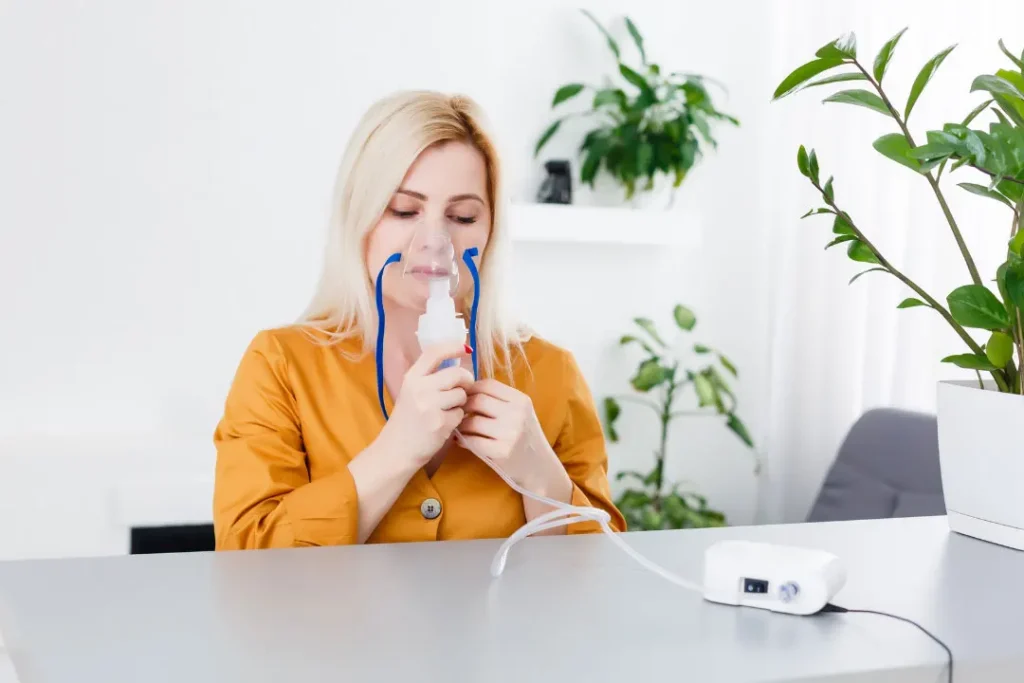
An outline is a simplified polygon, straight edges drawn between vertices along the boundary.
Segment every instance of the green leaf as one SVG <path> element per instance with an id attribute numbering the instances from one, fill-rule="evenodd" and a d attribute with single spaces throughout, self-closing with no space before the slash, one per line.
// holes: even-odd
<path id="1" fill-rule="evenodd" d="M 857 239 L 855 235 L 849 234 L 842 234 L 837 237 L 830 242 L 825 246 L 825 251 L 832 247 L 845 242 L 855 240 Z"/>
<path id="2" fill-rule="evenodd" d="M 704 345 L 700 344 L 695 344 L 693 348 L 693 352 L 700 354 L 704 354 L 708 353 L 712 351 L 712 349 Z"/>
<path id="3" fill-rule="evenodd" d="M 747 446 L 752 448 L 754 444 L 745 426 L 739 418 L 734 414 L 730 413 L 726 422 L 726 426 L 738 436 Z"/>
<path id="4" fill-rule="evenodd" d="M 654 349 L 644 340 L 632 335 L 624 335 L 619 339 L 619 344 L 624 346 L 630 343 L 636 343 L 642 346 L 643 349 L 653 356 L 657 355 Z"/>
<path id="5" fill-rule="evenodd" d="M 896 46 L 907 28 L 906 26 L 886 42 L 880 50 L 874 61 L 873 70 L 873 74 L 876 81 L 880 84 L 882 81 L 887 70 L 889 62 L 894 52 Z"/>
<path id="6" fill-rule="evenodd" d="M 626 94 L 620 89 L 614 88 L 599 90 L 595 95 L 592 105 L 592 109 L 597 109 L 603 106 L 612 105 L 616 106 L 621 109 L 626 109 Z"/>
<path id="7" fill-rule="evenodd" d="M 621 408 L 617 401 L 611 397 L 605 397 L 604 402 L 605 423 L 609 441 L 614 442 L 618 442 L 618 434 L 614 427 L 614 423 L 621 413 Z"/>
<path id="8" fill-rule="evenodd" d="M 779 99 L 794 92 L 800 86 L 814 77 L 823 72 L 843 64 L 843 58 L 820 58 L 802 65 L 789 74 L 778 86 L 773 95 L 773 100 Z"/>
<path id="9" fill-rule="evenodd" d="M 838 74 L 822 78 L 805 84 L 800 90 L 818 86 L 842 82 L 857 81 L 864 81 L 868 79 L 863 73 L 857 72 Z"/>
<path id="10" fill-rule="evenodd" d="M 602 159 L 602 154 L 597 150 L 590 149 L 588 152 L 581 167 L 581 183 L 592 185 L 600 166 Z"/>
<path id="11" fill-rule="evenodd" d="M 858 240 L 853 240 L 849 246 L 847 252 L 848 257 L 852 260 L 863 263 L 868 263 L 877 264 L 880 262 L 870 248 L 864 243 Z"/>
<path id="12" fill-rule="evenodd" d="M 883 136 L 874 141 L 873 145 L 874 149 L 888 158 L 916 171 L 920 171 L 920 163 L 909 156 L 911 148 L 904 135 L 896 133 L 892 133 Z"/>
<path id="13" fill-rule="evenodd" d="M 693 379 L 694 385 L 698 398 L 698 403 L 700 407 L 714 405 L 716 401 L 716 391 L 710 379 L 705 374 L 696 374 Z"/>
<path id="14" fill-rule="evenodd" d="M 825 59 L 833 58 L 844 59 L 856 59 L 856 36 L 852 33 L 847 33 L 826 45 L 821 48 L 815 53 L 817 57 Z"/>
<path id="15" fill-rule="evenodd" d="M 1009 319 L 1006 309 L 996 296 L 984 286 L 971 284 L 959 287 L 949 294 L 947 298 L 950 314 L 957 323 L 966 327 L 993 330 L 1003 329 L 1009 326 Z"/>
<path id="16" fill-rule="evenodd" d="M 652 508 L 648 507 L 643 510 L 642 515 L 642 528 L 645 530 L 658 530 L 663 528 L 663 517 L 661 513 Z"/>
<path id="17" fill-rule="evenodd" d="M 1005 287 L 1008 299 L 1019 310 L 1024 312 L 1024 261 L 1019 261 L 1006 268 L 1003 283 Z"/>
<path id="18" fill-rule="evenodd" d="M 819 208 L 810 210 L 799 218 L 803 219 L 813 215 L 828 214 L 832 214 L 836 213 L 831 209 L 827 208 Z"/>
<path id="19" fill-rule="evenodd" d="M 676 323 L 679 328 L 686 331 L 691 331 L 694 327 L 696 323 L 696 318 L 691 309 L 681 305 L 676 305 L 673 312 L 673 316 Z"/>
<path id="20" fill-rule="evenodd" d="M 539 153 L 541 149 L 557 131 L 562 123 L 561 119 L 554 122 L 547 128 L 538 141 L 535 148 L 534 154 L 535 158 Z"/>
<path id="21" fill-rule="evenodd" d="M 612 51 L 617 61 L 620 59 L 620 51 L 617 44 L 602 24 L 587 10 L 580 10 L 584 15 L 588 17 L 593 24 L 599 29 L 606 39 L 610 50 Z"/>
<path id="22" fill-rule="evenodd" d="M 972 183 L 963 182 L 958 184 L 958 186 L 974 194 L 996 200 L 1004 204 L 1012 209 L 1013 205 L 1008 199 L 999 193 L 984 186 Z"/>
<path id="23" fill-rule="evenodd" d="M 990 337 L 985 347 L 985 354 L 989 361 L 995 366 L 999 368 L 1005 367 L 1009 363 L 1013 356 L 1014 347 L 1012 338 L 1005 333 L 998 331 L 994 331 Z"/>
<path id="24" fill-rule="evenodd" d="M 1010 81 L 1000 76 L 992 75 L 981 75 L 974 80 L 971 86 L 971 92 L 980 91 L 986 91 L 996 95 L 1007 95 L 1013 97 L 1024 99 L 1024 94 Z"/>
<path id="25" fill-rule="evenodd" d="M 904 114 L 904 122 L 908 119 L 913 108 L 927 84 L 941 64 L 948 55 L 957 45 L 952 45 L 936 55 L 924 65 L 914 82 L 911 88 Z"/>
<path id="26" fill-rule="evenodd" d="M 1024 61 L 1011 53 L 1006 47 L 1001 38 L 998 42 L 998 46 L 1003 53 L 1024 73 Z M 1023 53 L 1021 57 L 1024 57 Z"/>
<path id="27" fill-rule="evenodd" d="M 858 279 L 862 276 L 871 272 L 881 271 L 882 272 L 888 272 L 886 268 L 878 267 L 876 268 L 871 268 L 856 274 L 856 275 L 851 278 L 848 284 L 852 284 Z"/>
<path id="28" fill-rule="evenodd" d="M 629 17 L 625 17 L 625 21 L 626 27 L 638 49 L 640 54 L 642 63 L 646 64 L 647 60 L 643 44 L 643 40 L 641 35 L 636 27 Z"/>
<path id="29" fill-rule="evenodd" d="M 837 215 L 833 223 L 832 233 L 838 235 L 855 235 L 854 229 L 844 216 L 840 215 Z"/>
<path id="30" fill-rule="evenodd" d="M 978 354 L 960 354 L 944 357 L 941 362 L 951 363 L 961 368 L 977 370 L 987 370 L 989 371 L 999 369 L 992 364 L 986 356 Z"/>
<path id="31" fill-rule="evenodd" d="M 556 92 L 551 106 L 554 107 L 574 97 L 582 91 L 585 86 L 579 83 L 575 83 L 562 86 Z"/>
<path id="32" fill-rule="evenodd" d="M 930 305 L 914 297 L 910 297 L 903 300 L 897 307 L 899 309 L 904 309 L 922 306 L 928 307 Z"/>
<path id="33" fill-rule="evenodd" d="M 873 110 L 886 116 L 892 116 L 884 102 L 878 95 L 869 91 L 861 89 L 854 90 L 846 90 L 838 92 L 824 99 L 823 102 L 842 103 L 852 104 L 865 107 Z"/>
<path id="34" fill-rule="evenodd" d="M 642 483 L 644 479 L 644 475 L 639 472 L 635 471 L 621 471 L 616 474 L 616 480 L 620 481 L 627 477 L 633 478 Z"/>
<path id="35" fill-rule="evenodd" d="M 658 360 L 653 358 L 644 361 L 639 366 L 636 374 L 630 381 L 633 388 L 640 392 L 646 393 L 651 389 L 663 383 L 669 376 L 669 371 L 659 364 Z"/>
<path id="36" fill-rule="evenodd" d="M 634 323 L 643 329 L 659 346 L 664 347 L 666 346 L 665 342 L 659 336 L 653 322 L 647 318 L 639 317 L 634 319 Z"/>
<path id="37" fill-rule="evenodd" d="M 833 179 L 831 176 L 826 183 L 823 189 L 823 193 L 828 200 L 834 201 L 834 196 Z"/>
<path id="38" fill-rule="evenodd" d="M 1024 74 L 1024 52 L 1022 52 L 1020 58 L 1008 49 L 1006 45 L 1002 44 L 1002 40 L 1000 37 L 999 42 L 999 49 L 1013 61 L 1017 68 L 1020 69 L 1022 74 Z"/>
<path id="39" fill-rule="evenodd" d="M 1009 117 L 1017 126 L 1024 127 L 1024 103 L 1020 103 L 1005 95 L 994 95 L 994 99 L 1008 118 Z"/>
<path id="40" fill-rule="evenodd" d="M 1008 249 L 1019 257 L 1024 257 L 1024 229 L 1019 229 L 1011 239 L 1008 244 Z"/>
<path id="41" fill-rule="evenodd" d="M 806 177 L 810 177 L 808 157 L 805 147 L 801 145 L 798 150 L 797 163 L 798 161 L 798 168 L 801 174 Z"/>
<path id="42" fill-rule="evenodd" d="M 723 354 L 718 354 L 718 358 L 723 367 L 735 377 L 738 377 L 738 372 L 734 364 L 727 358 Z"/>
<path id="43" fill-rule="evenodd" d="M 818 161 L 815 150 L 812 149 L 809 155 L 808 164 L 809 177 L 815 184 L 819 184 L 819 168 Z"/>
<path id="44" fill-rule="evenodd" d="M 625 64 L 620 64 L 619 67 L 620 72 L 626 80 L 638 88 L 643 92 L 651 93 L 651 88 L 647 82 L 642 76 Z"/>

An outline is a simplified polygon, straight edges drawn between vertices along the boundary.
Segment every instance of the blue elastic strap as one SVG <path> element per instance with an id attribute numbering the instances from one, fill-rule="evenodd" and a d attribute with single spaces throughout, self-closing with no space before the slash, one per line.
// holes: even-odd
<path id="1" fill-rule="evenodd" d="M 385 313 L 383 303 L 383 292 L 382 281 L 384 272 L 388 265 L 399 262 L 401 258 L 401 253 L 393 253 L 385 262 L 380 270 L 376 279 L 376 288 L 375 295 L 378 318 L 378 330 L 375 355 L 377 387 L 378 398 L 381 410 L 385 420 L 389 419 L 384 397 L 383 352 L 385 321 Z"/>
<path id="2" fill-rule="evenodd" d="M 472 360 L 474 380 L 479 379 L 478 365 L 477 336 L 477 318 L 480 293 L 480 282 L 479 273 L 475 263 L 472 259 L 480 253 L 476 247 L 472 247 L 464 251 L 462 258 L 468 269 L 473 281 L 473 299 L 470 314 L 469 337 L 472 350 Z"/>

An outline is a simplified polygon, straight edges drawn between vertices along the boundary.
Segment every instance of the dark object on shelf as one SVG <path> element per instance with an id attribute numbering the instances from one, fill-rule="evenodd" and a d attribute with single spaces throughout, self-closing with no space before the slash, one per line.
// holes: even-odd
<path id="1" fill-rule="evenodd" d="M 130 547 L 130 554 L 148 554 L 213 551 L 215 547 L 214 532 L 212 524 L 198 524 L 192 525 L 149 527 L 135 527 L 131 528 Z"/>
<path id="2" fill-rule="evenodd" d="M 571 168 L 569 160 L 550 160 L 545 163 L 545 168 L 548 174 L 538 192 L 537 198 L 540 203 L 572 204 L 571 175 Z"/>

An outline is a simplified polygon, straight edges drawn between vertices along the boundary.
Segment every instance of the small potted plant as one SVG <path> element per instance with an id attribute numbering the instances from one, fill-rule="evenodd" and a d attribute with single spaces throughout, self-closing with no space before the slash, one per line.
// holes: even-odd
<path id="1" fill-rule="evenodd" d="M 624 490 L 616 502 L 630 529 L 648 530 L 722 526 L 726 522 L 724 514 L 709 507 L 706 497 L 692 491 L 682 490 L 680 483 L 670 484 L 664 476 L 670 428 L 677 419 L 696 417 L 725 417 L 725 425 L 750 448 L 753 444 L 746 427 L 736 414 L 737 400 L 727 381 L 727 375 L 737 376 L 737 369 L 723 354 L 703 344 L 692 344 L 693 354 L 710 360 L 696 368 L 687 369 L 663 340 L 652 320 L 637 317 L 634 321 L 642 335 L 628 334 L 621 337 L 620 344 L 637 346 L 645 353 L 630 383 L 637 394 L 605 397 L 604 401 L 605 427 L 608 439 L 614 443 L 620 440 L 615 424 L 625 402 L 651 409 L 657 421 L 659 437 L 653 468 L 649 472 L 625 471 L 618 473 L 617 480 L 632 479 L 637 485 Z M 690 309 L 678 304 L 672 313 L 676 325 L 685 332 L 693 331 L 697 318 Z M 696 406 L 679 410 L 685 391 L 695 398 Z"/>
<path id="2" fill-rule="evenodd" d="M 643 39 L 636 25 L 627 17 L 624 23 L 639 53 L 640 65 L 635 68 L 623 62 L 620 47 L 605 27 L 588 12 L 582 10 L 603 35 L 616 61 L 619 78 L 609 78 L 600 86 L 577 83 L 562 85 L 554 94 L 552 108 L 556 109 L 583 94 L 592 96 L 589 109 L 562 116 L 549 125 L 536 143 L 535 157 L 558 130 L 564 120 L 573 117 L 587 117 L 591 126 L 580 146 L 580 182 L 594 189 L 595 179 L 603 172 L 615 179 L 624 191 L 625 199 L 636 206 L 649 202 L 657 203 L 657 197 L 666 196 L 665 205 L 671 205 L 675 190 L 707 149 L 717 147 L 712 130 L 720 121 L 738 125 L 736 118 L 717 110 L 707 86 L 711 82 L 700 75 L 676 72 L 664 73 L 659 65 L 648 60 Z"/>
<path id="3" fill-rule="evenodd" d="M 892 122 L 895 132 L 880 137 L 872 144 L 878 152 L 920 176 L 930 187 L 963 260 L 970 280 L 948 294 L 944 302 L 931 295 L 878 250 L 863 226 L 844 208 L 831 176 L 826 178 L 817 155 L 801 146 L 797 155 L 798 169 L 820 195 L 823 205 L 805 215 L 828 215 L 832 224 L 830 247 L 844 244 L 848 257 L 870 267 L 855 277 L 875 271 L 897 278 L 914 294 L 898 304 L 898 308 L 928 308 L 941 316 L 963 342 L 964 350 L 941 360 L 977 372 L 977 381 L 941 381 L 938 390 L 938 422 L 941 471 L 949 524 L 954 531 L 1024 550 L 1024 509 L 1019 500 L 1024 487 L 1024 452 L 1021 440 L 1024 428 L 1024 324 L 1024 59 L 1014 54 L 999 40 L 999 47 L 1013 67 L 976 77 L 970 91 L 985 93 L 985 99 L 962 118 L 927 132 L 922 142 L 911 133 L 909 118 L 930 79 L 954 48 L 943 49 L 921 68 L 901 109 L 882 83 L 904 28 L 883 45 L 870 66 L 858 59 L 856 38 L 852 33 L 822 47 L 812 60 L 793 71 L 775 90 L 776 100 L 799 90 L 843 82 L 845 88 L 825 98 L 826 102 L 853 104 L 880 113 Z M 945 197 L 941 181 L 959 170 L 972 178 L 958 184 L 961 189 L 1005 206 L 1005 223 L 992 227 L 1008 234 L 1005 257 L 993 274 L 980 272 Z"/>

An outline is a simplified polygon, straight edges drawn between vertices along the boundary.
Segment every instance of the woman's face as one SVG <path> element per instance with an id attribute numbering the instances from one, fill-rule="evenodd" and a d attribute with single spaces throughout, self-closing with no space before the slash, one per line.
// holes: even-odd
<path id="1" fill-rule="evenodd" d="M 472 144 L 452 141 L 432 146 L 423 151 L 412 165 L 379 221 L 367 236 L 365 254 L 369 277 L 374 282 L 386 259 L 396 252 L 402 254 L 403 262 L 388 266 L 383 281 L 383 296 L 400 306 L 420 311 L 424 309 L 428 294 L 428 274 L 416 265 L 423 262 L 418 256 L 449 235 L 460 277 L 455 298 L 460 302 L 472 289 L 472 280 L 462 260 L 463 251 L 475 246 L 483 253 L 490 234 L 492 217 L 487 190 L 487 169 L 484 154 Z"/>

